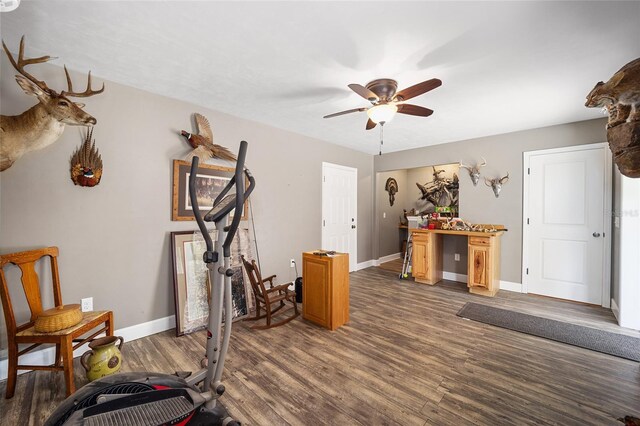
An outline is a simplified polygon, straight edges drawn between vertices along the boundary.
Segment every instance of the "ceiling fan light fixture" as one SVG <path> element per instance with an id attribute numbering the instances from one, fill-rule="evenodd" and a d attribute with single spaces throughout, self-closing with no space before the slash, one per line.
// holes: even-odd
<path id="1" fill-rule="evenodd" d="M 380 104 L 375 106 L 374 106 L 367 110 L 367 115 L 373 122 L 378 123 L 387 123 L 391 121 L 395 115 L 398 109 L 397 104 Z"/>

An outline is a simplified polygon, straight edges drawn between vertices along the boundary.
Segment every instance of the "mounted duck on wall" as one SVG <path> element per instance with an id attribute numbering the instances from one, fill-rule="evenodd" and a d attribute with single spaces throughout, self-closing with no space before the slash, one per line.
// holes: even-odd
<path id="1" fill-rule="evenodd" d="M 213 135 L 210 124 L 206 117 L 194 112 L 194 116 L 198 133 L 190 133 L 184 130 L 179 133 L 185 138 L 194 150 L 184 158 L 189 162 L 194 156 L 198 156 L 201 162 L 211 158 L 216 158 L 236 162 L 236 157 L 227 148 L 213 143 Z"/>

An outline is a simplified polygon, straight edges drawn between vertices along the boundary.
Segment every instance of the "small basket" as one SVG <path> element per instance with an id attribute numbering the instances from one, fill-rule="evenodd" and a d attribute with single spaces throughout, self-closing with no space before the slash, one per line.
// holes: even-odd
<path id="1" fill-rule="evenodd" d="M 66 305 L 63 305 L 41 312 L 36 319 L 34 327 L 36 332 L 46 333 L 50 333 L 74 326 L 82 321 L 83 317 L 79 304 L 70 304 Z"/>

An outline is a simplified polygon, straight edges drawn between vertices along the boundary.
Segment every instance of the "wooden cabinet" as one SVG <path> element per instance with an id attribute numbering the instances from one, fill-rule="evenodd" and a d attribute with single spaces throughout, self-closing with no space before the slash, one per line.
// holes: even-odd
<path id="1" fill-rule="evenodd" d="M 442 238 L 440 234 L 418 233 L 414 233 L 412 237 L 412 275 L 416 282 L 433 285 L 442 279 Z"/>
<path id="2" fill-rule="evenodd" d="M 311 252 L 304 252 L 303 257 L 303 318 L 334 331 L 349 320 L 349 260 L 348 254 L 342 252 L 332 256 L 323 256 L 315 255 Z"/>
<path id="3" fill-rule="evenodd" d="M 469 237 L 468 252 L 468 288 L 471 293 L 492 296 L 499 290 L 499 246 L 500 240 L 496 237 Z"/>
<path id="4" fill-rule="evenodd" d="M 466 236 L 468 240 L 468 267 L 467 271 L 469 292 L 487 296 L 494 296 L 499 289 L 500 257 L 500 237 L 503 231 L 498 231 L 490 233 L 467 231 L 439 230 L 421 230 L 412 230 L 413 251 L 412 258 L 412 275 L 416 282 L 433 285 L 443 279 L 442 256 L 442 235 L 453 235 Z"/>

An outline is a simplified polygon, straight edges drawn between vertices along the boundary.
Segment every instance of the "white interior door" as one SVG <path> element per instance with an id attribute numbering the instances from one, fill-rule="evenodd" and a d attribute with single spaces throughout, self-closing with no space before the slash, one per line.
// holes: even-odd
<path id="1" fill-rule="evenodd" d="M 525 153 L 525 198 L 523 280 L 527 292 L 565 299 L 601 305 L 606 301 L 603 297 L 605 285 L 608 293 L 609 283 L 606 258 L 608 245 L 605 240 L 610 239 L 608 224 L 610 220 L 605 214 L 610 208 L 610 164 L 609 149 L 603 144 Z"/>
<path id="2" fill-rule="evenodd" d="M 349 254 L 349 268 L 352 272 L 356 269 L 357 259 L 357 169 L 323 162 L 322 203 L 322 249 L 335 251 Z"/>

